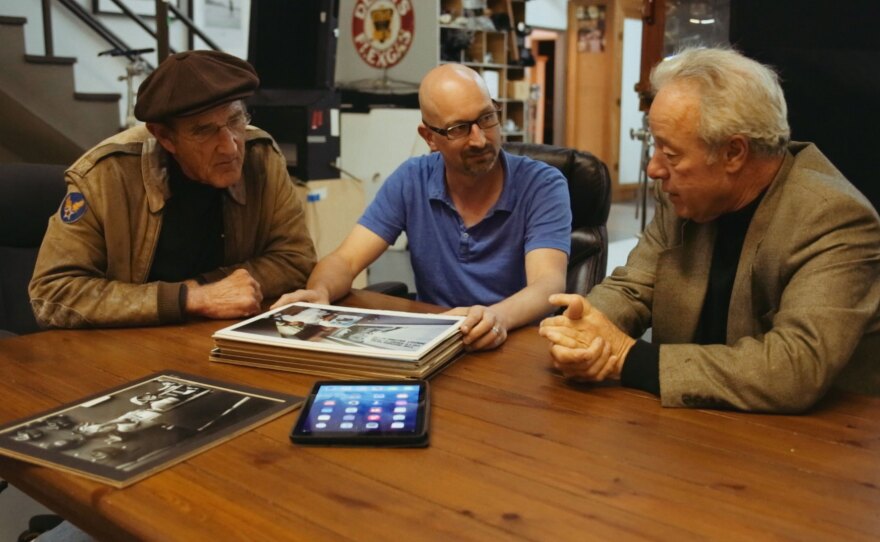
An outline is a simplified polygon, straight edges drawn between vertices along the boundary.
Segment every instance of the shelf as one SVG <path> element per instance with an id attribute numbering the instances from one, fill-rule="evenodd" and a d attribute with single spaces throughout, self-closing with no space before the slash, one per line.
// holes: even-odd
<path id="1" fill-rule="evenodd" d="M 513 31 L 487 29 L 437 23 L 440 29 L 441 51 L 438 63 L 459 63 L 477 71 L 486 81 L 491 93 L 501 106 L 502 139 L 526 142 L 529 138 L 528 115 L 528 101 L 522 98 L 522 86 L 528 80 L 525 66 L 514 64 L 518 57 L 511 48 L 517 46 Z M 507 13 L 510 17 L 511 28 L 515 28 L 517 21 L 524 19 L 524 6 L 522 2 L 512 4 L 507 0 L 488 0 L 487 4 L 493 13 Z M 472 14 L 469 10 L 464 10 L 462 0 L 440 0 L 441 13 L 450 13 L 455 18 Z M 512 122 L 516 129 L 508 132 L 503 131 L 503 126 Z M 516 99 L 507 96 L 518 95 Z M 510 83 L 520 81 L 515 86 Z"/>
<path id="2" fill-rule="evenodd" d="M 460 64 L 473 68 L 488 68 L 498 70 L 502 69 L 506 67 L 504 64 L 495 64 L 485 63 L 469 62 L 461 62 Z M 452 61 L 443 61 L 443 63 L 455 63 Z"/>
<path id="3" fill-rule="evenodd" d="M 459 63 L 464 65 L 473 66 L 490 66 L 494 68 L 504 68 L 510 71 L 522 70 L 523 72 L 526 68 L 525 67 L 508 64 L 492 64 L 480 63 L 468 61 L 459 62 L 450 60 L 441 60 L 440 63 Z"/>

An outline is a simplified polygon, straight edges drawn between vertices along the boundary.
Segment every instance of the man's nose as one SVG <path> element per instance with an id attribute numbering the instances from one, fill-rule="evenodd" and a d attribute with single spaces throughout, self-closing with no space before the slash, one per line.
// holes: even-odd
<path id="1" fill-rule="evenodd" d="M 471 125 L 471 130 L 468 136 L 468 141 L 470 145 L 477 147 L 482 147 L 487 140 L 484 131 L 478 124 L 475 123 Z"/>
<path id="2" fill-rule="evenodd" d="M 233 151 L 237 148 L 236 140 L 237 138 L 236 134 L 227 126 L 223 126 L 218 131 L 217 136 L 217 145 L 220 150 L 228 152 Z"/>
<path id="3" fill-rule="evenodd" d="M 646 169 L 646 172 L 649 178 L 663 180 L 669 177 L 667 166 L 663 162 L 662 153 L 655 151 L 650 159 Z"/>

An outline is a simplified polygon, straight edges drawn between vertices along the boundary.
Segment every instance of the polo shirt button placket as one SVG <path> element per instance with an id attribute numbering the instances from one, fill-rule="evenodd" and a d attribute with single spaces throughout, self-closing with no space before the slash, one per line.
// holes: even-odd
<path id="1" fill-rule="evenodd" d="M 460 239 L 460 258 L 463 260 L 467 258 L 469 250 L 468 246 L 470 237 L 467 232 L 462 232 Z"/>

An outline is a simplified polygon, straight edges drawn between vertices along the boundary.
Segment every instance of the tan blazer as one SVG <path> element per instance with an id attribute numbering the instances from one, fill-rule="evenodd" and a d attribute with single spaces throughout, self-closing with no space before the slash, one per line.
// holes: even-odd
<path id="1" fill-rule="evenodd" d="M 590 302 L 635 338 L 652 326 L 652 341 L 660 346 L 660 392 L 663 406 L 726 407 L 760 411 L 795 412 L 809 408 L 824 394 L 835 379 L 846 388 L 880 393 L 880 221 L 874 208 L 812 144 L 792 143 L 782 166 L 755 213 L 745 239 L 730 300 L 726 345 L 692 345 L 707 288 L 716 230 L 715 223 L 699 224 L 678 218 L 667 198 L 660 192 L 655 216 L 624 267 L 618 268 L 588 295 Z"/>

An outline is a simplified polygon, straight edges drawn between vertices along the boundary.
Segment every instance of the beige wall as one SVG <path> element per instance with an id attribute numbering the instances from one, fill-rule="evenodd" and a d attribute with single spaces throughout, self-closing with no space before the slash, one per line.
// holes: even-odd
<path id="1" fill-rule="evenodd" d="M 365 209 L 364 189 L 360 181 L 348 179 L 325 180 L 309 181 L 301 191 L 305 200 L 306 222 L 315 245 L 318 258 L 322 258 L 334 250 L 344 239 L 354 226 Z M 353 286 L 360 289 L 367 285 L 366 271 L 355 279 Z"/>

